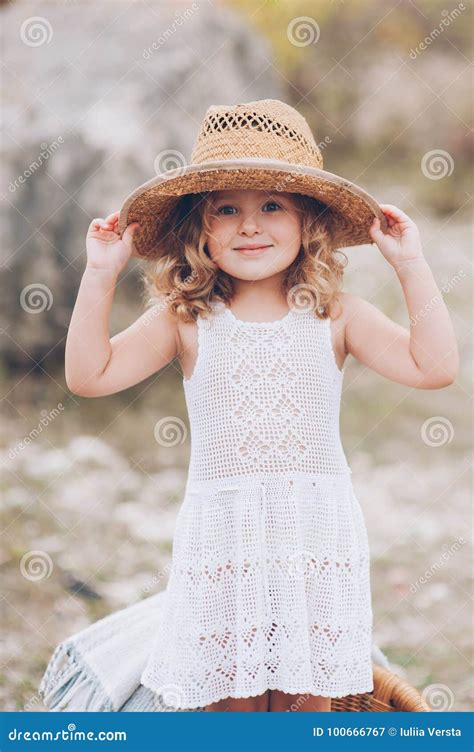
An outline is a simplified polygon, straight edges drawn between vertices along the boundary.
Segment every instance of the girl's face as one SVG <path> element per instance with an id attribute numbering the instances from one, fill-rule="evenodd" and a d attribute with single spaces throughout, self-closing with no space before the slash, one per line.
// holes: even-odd
<path id="1" fill-rule="evenodd" d="M 208 198 L 210 205 L 208 209 L 210 231 L 207 237 L 207 246 L 212 260 L 224 271 L 235 278 L 243 280 L 265 279 L 287 269 L 298 255 L 301 245 L 301 214 L 294 198 L 290 193 L 272 192 L 250 189 L 214 191 Z M 256 251 L 246 253 L 238 250 L 250 246 L 267 246 Z"/>

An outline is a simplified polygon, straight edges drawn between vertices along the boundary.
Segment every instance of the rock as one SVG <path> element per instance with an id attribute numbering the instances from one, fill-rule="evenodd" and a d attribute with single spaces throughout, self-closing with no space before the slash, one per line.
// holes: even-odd
<path id="1" fill-rule="evenodd" d="M 157 156 L 167 150 L 177 150 L 188 162 L 201 118 L 210 104 L 251 100 L 269 97 L 284 98 L 280 82 L 267 60 L 272 56 L 268 45 L 237 12 L 210 4 L 190 4 L 178 12 L 174 3 L 125 4 L 81 2 L 58 4 L 39 1 L 34 8 L 35 23 L 21 3 L 9 3 L 2 12 L 5 29 L 3 58 L 13 77 L 2 106 L 7 133 L 1 153 L 5 181 L 2 223 L 4 227 L 1 318 L 12 334 L 4 342 L 6 364 L 14 371 L 32 367 L 31 357 L 40 364 L 48 353 L 47 368 L 63 363 L 63 340 L 86 261 L 85 236 L 92 219 L 118 209 L 129 192 L 156 175 Z M 120 284 L 121 293 L 138 302 L 140 289 L 137 272 L 141 261 L 135 260 Z M 122 309 L 118 319 L 114 310 L 113 327 L 127 327 L 129 311 Z"/>
<path id="2" fill-rule="evenodd" d="M 63 573 L 64 587 L 73 594 L 78 595 L 89 600 L 99 600 L 103 597 L 93 589 L 85 582 L 71 573 Z"/>

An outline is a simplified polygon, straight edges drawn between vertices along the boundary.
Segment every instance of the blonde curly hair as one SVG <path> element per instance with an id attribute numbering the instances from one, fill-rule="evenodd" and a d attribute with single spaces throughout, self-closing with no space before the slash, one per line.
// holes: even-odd
<path id="1" fill-rule="evenodd" d="M 234 295 L 234 279 L 221 269 L 210 257 L 206 240 L 209 230 L 209 214 L 212 203 L 212 191 L 194 194 L 187 194 L 177 203 L 169 217 L 168 224 L 174 229 L 168 235 L 162 248 L 157 249 L 160 256 L 157 260 L 146 261 L 142 271 L 142 281 L 144 286 L 143 301 L 146 308 L 157 304 L 167 307 L 184 322 L 195 321 L 198 315 L 207 316 L 211 311 L 210 303 L 217 300 L 228 303 Z M 335 220 L 334 216 L 323 203 L 311 197 L 296 193 L 291 195 L 301 216 L 301 246 L 298 255 L 286 271 L 282 285 L 284 294 L 293 299 L 296 308 L 300 305 L 307 309 L 309 298 L 311 308 L 319 319 L 328 317 L 342 284 L 343 271 L 348 262 L 347 256 L 341 251 L 333 249 L 331 229 Z"/>

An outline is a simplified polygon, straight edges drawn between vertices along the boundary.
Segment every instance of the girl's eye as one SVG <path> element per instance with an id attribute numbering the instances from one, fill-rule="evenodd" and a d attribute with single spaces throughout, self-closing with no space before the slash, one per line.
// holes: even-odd
<path id="1" fill-rule="evenodd" d="M 267 206 L 275 206 L 279 208 L 281 207 L 275 202 L 266 202 L 268 203 L 264 205 Z"/>
<path id="2" fill-rule="evenodd" d="M 225 205 L 223 206 L 222 206 L 217 209 L 217 213 L 227 214 L 229 214 L 223 210 L 229 209 L 232 210 L 236 207 L 234 207 L 230 205 Z M 275 202 L 268 202 L 264 205 L 265 207 L 270 206 L 275 206 L 280 209 L 280 206 Z"/>

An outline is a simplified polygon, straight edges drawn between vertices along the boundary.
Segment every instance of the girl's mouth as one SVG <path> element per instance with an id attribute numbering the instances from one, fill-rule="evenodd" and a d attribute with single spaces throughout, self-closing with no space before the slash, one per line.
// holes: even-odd
<path id="1" fill-rule="evenodd" d="M 266 251 L 266 250 L 272 246 L 268 245 L 265 245 L 263 246 L 251 246 L 247 247 L 237 248 L 235 250 L 244 255 L 251 256 L 255 256 L 260 255 Z"/>

